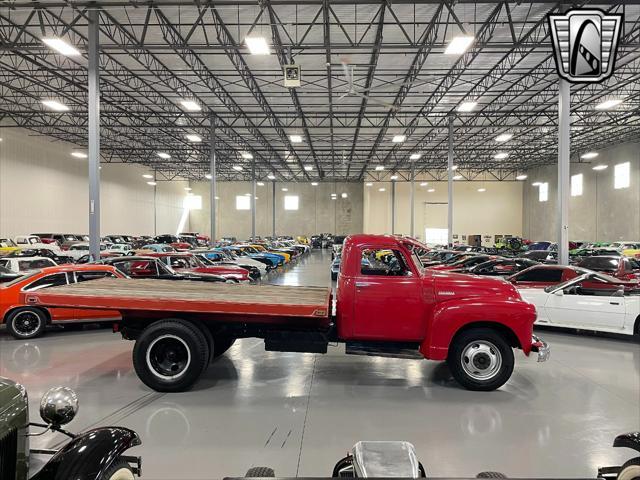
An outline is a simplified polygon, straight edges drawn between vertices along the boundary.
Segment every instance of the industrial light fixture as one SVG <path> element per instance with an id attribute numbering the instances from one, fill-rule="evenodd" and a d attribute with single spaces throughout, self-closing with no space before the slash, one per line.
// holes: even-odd
<path id="1" fill-rule="evenodd" d="M 201 109 L 200 105 L 196 102 L 192 100 L 189 100 L 185 99 L 180 102 L 183 107 L 188 111 L 201 111 Z"/>
<path id="2" fill-rule="evenodd" d="M 606 110 L 611 109 L 617 106 L 622 103 L 622 99 L 611 99 L 602 102 L 595 106 L 596 111 L 597 110 Z"/>
<path id="3" fill-rule="evenodd" d="M 213 178 L 211 174 L 205 174 L 205 178 L 209 180 L 211 180 Z"/>
<path id="4" fill-rule="evenodd" d="M 245 193 L 244 196 L 249 196 L 250 198 L 251 194 L 252 193 Z"/>
<path id="5" fill-rule="evenodd" d="M 406 140 L 406 136 L 401 134 L 397 134 L 392 137 L 392 142 L 395 143 L 402 143 Z"/>
<path id="6" fill-rule="evenodd" d="M 88 158 L 88 155 L 86 153 L 77 151 L 75 151 L 71 153 L 71 156 L 78 158 L 84 159 Z"/>
<path id="7" fill-rule="evenodd" d="M 474 110 L 477 105 L 477 101 L 469 101 L 461 103 L 457 109 L 457 111 L 462 112 L 470 112 Z"/>
<path id="8" fill-rule="evenodd" d="M 377 190 L 380 192 L 385 192 L 386 190 L 386 188 L 382 187 Z"/>
<path id="9" fill-rule="evenodd" d="M 231 167 L 233 168 L 232 169 L 239 172 L 243 170 L 243 167 L 239 165 L 235 165 Z"/>
<path id="10" fill-rule="evenodd" d="M 331 193 L 331 195 L 330 193 L 331 197 L 337 197 L 337 193 Z"/>
<path id="11" fill-rule="evenodd" d="M 420 185 L 422 187 L 427 186 L 428 184 L 428 182 L 421 182 Z"/>
<path id="12" fill-rule="evenodd" d="M 71 109 L 68 106 L 62 103 L 55 100 L 42 100 L 42 104 L 47 107 L 55 111 L 61 111 L 59 112 L 68 111 Z"/>
<path id="13" fill-rule="evenodd" d="M 593 169 L 591 170 L 600 171 L 604 170 L 608 168 L 608 165 L 600 164 L 601 165 L 597 165 L 591 168 Z"/>
<path id="14" fill-rule="evenodd" d="M 287 192 L 288 190 L 288 188 L 284 187 L 280 189 L 282 190 L 280 191 Z"/>
<path id="15" fill-rule="evenodd" d="M 187 134 L 186 136 L 187 140 L 188 140 L 192 142 L 201 142 L 202 140 L 203 139 L 199 136 L 194 134 Z"/>
<path id="16" fill-rule="evenodd" d="M 266 177 L 270 180 L 275 180 L 276 177 L 274 176 L 276 175 L 270 174 Z"/>
<path id="17" fill-rule="evenodd" d="M 263 186 L 265 185 L 264 182 L 257 182 L 256 185 L 259 186 Z"/>
<path id="18" fill-rule="evenodd" d="M 498 154 L 494 155 L 494 159 L 499 160 L 503 160 L 509 157 L 509 154 L 504 152 L 500 153 L 496 153 Z"/>
<path id="19" fill-rule="evenodd" d="M 486 188 L 478 188 L 477 191 L 481 193 L 486 192 Z"/>
<path id="20" fill-rule="evenodd" d="M 345 199 L 348 198 L 348 194 L 346 192 L 342 192 L 344 193 L 341 193 L 341 198 Z"/>
<path id="21" fill-rule="evenodd" d="M 451 169 L 454 171 L 458 169 L 458 166 L 457 165 L 453 165 Z"/>
<path id="22" fill-rule="evenodd" d="M 311 185 L 314 186 L 318 186 L 318 182 L 311 182 Z"/>
<path id="23" fill-rule="evenodd" d="M 500 142 L 506 142 L 512 139 L 513 135 L 514 134 L 507 133 L 506 133 L 498 135 L 495 139 L 495 141 Z"/>
<path id="24" fill-rule="evenodd" d="M 254 158 L 252 154 L 248 152 L 242 152 L 241 155 L 242 158 L 248 160 L 250 160 Z"/>
<path id="25" fill-rule="evenodd" d="M 148 184 L 146 185 L 155 186 L 158 184 L 154 181 L 150 181 L 146 182 Z"/>
<path id="26" fill-rule="evenodd" d="M 302 143 L 302 136 L 297 134 L 293 134 L 289 136 L 291 143 Z"/>
<path id="27" fill-rule="evenodd" d="M 451 41 L 445 50 L 444 54 L 451 55 L 460 55 L 464 53 L 474 42 L 475 38 L 474 36 L 455 36 Z"/>
<path id="28" fill-rule="evenodd" d="M 76 56 L 80 55 L 80 51 L 65 41 L 60 38 L 56 37 L 49 37 L 47 38 L 41 38 L 42 42 L 59 53 L 66 56 Z"/>
<path id="29" fill-rule="evenodd" d="M 419 153 L 414 153 L 409 156 L 410 160 L 419 160 L 421 158 L 421 154 Z"/>
<path id="30" fill-rule="evenodd" d="M 455 175 L 454 177 L 453 175 L 453 180 L 460 180 L 464 177 L 461 175 Z"/>
<path id="31" fill-rule="evenodd" d="M 596 158 L 599 154 L 596 152 L 588 152 L 584 154 L 580 156 L 580 158 L 588 160 L 591 159 Z"/>
<path id="32" fill-rule="evenodd" d="M 364 185 L 368 187 L 374 186 L 373 185 L 373 183 L 369 182 L 368 182 Z"/>
<path id="33" fill-rule="evenodd" d="M 245 43 L 247 47 L 252 55 L 270 55 L 270 49 L 268 44 L 265 38 L 256 36 L 257 37 L 245 37 Z"/>
<path id="34" fill-rule="evenodd" d="M 533 181 L 532 186 L 537 187 L 538 187 L 543 184 L 541 183 L 543 182 L 536 181 L 538 182 L 534 182 Z"/>
<path id="35" fill-rule="evenodd" d="M 431 188 L 426 191 L 430 193 L 436 192 L 435 191 L 435 189 L 433 188 Z"/>
<path id="36" fill-rule="evenodd" d="M 149 174 L 143 174 L 142 177 L 146 179 L 153 179 L 154 177 L 153 175 Z"/>
<path id="37" fill-rule="evenodd" d="M 158 152 L 157 155 L 159 157 L 166 160 L 171 158 L 171 155 L 167 153 L 163 152 Z"/>
<path id="38" fill-rule="evenodd" d="M 516 176 L 516 180 L 521 181 L 525 180 L 529 177 L 525 174 L 521 174 L 521 175 Z"/>
<path id="39" fill-rule="evenodd" d="M 192 191 L 192 188 L 190 187 L 184 187 L 184 190 L 188 192 Z"/>
<path id="40" fill-rule="evenodd" d="M 309 165 L 305 165 L 304 168 L 305 171 L 311 171 L 313 170 L 313 166 Z"/>
<path id="41" fill-rule="evenodd" d="M 391 181 L 392 180 L 396 180 L 398 179 L 398 175 L 394 175 L 396 174 L 390 176 Z"/>
<path id="42" fill-rule="evenodd" d="M 375 171 L 383 171 L 385 167 L 382 165 L 378 165 L 375 167 Z"/>

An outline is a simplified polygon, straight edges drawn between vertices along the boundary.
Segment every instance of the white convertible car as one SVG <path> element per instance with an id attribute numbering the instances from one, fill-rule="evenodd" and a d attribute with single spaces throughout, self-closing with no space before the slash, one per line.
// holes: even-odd
<path id="1" fill-rule="evenodd" d="M 634 288 L 633 284 L 602 274 L 591 272 L 545 289 L 523 288 L 518 289 L 523 299 L 535 305 L 538 315 L 536 324 L 634 335 L 640 335 L 640 287 Z"/>

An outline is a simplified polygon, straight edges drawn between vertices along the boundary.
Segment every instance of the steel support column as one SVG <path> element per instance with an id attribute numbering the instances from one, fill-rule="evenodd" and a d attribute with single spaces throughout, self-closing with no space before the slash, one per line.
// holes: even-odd
<path id="1" fill-rule="evenodd" d="M 88 11 L 89 20 L 88 25 L 88 119 L 89 195 L 89 232 L 90 240 L 89 253 L 93 260 L 100 260 L 100 134 L 100 97 L 99 74 L 99 12 L 93 8 Z"/>
<path id="2" fill-rule="evenodd" d="M 391 181 L 391 234 L 395 234 L 395 227 L 396 207 L 396 186 L 395 181 Z"/>
<path id="3" fill-rule="evenodd" d="M 415 171 L 413 163 L 411 166 L 410 179 L 410 236 L 415 238 Z"/>
<path id="4" fill-rule="evenodd" d="M 448 193 L 448 200 L 447 204 L 448 208 L 448 218 L 447 222 L 448 230 L 448 245 L 453 246 L 453 177 L 454 169 L 453 171 L 454 162 L 453 155 L 454 157 L 453 146 L 453 116 L 449 116 L 448 121 L 448 167 L 447 171 Z"/>
<path id="5" fill-rule="evenodd" d="M 210 119 L 210 152 L 209 156 L 210 166 L 210 207 L 210 231 L 211 241 L 215 242 L 217 237 L 216 224 L 217 217 L 216 213 L 217 179 L 217 168 L 216 163 L 217 159 L 216 146 L 216 124 L 215 117 L 212 115 Z"/>
<path id="6" fill-rule="evenodd" d="M 273 181 L 272 184 L 272 237 L 276 237 L 276 181 Z"/>
<path id="7" fill-rule="evenodd" d="M 251 201 L 251 236 L 255 241 L 256 233 L 256 208 L 257 204 L 256 199 L 256 186 L 255 163 L 255 158 L 252 162 L 252 189 L 251 196 L 252 194 Z"/>
<path id="8" fill-rule="evenodd" d="M 558 122 L 559 126 L 558 137 L 558 203 L 557 218 L 558 264 L 563 265 L 568 265 L 569 261 L 569 209 L 570 187 L 570 85 L 568 81 L 560 78 L 559 83 L 558 114 Z"/>

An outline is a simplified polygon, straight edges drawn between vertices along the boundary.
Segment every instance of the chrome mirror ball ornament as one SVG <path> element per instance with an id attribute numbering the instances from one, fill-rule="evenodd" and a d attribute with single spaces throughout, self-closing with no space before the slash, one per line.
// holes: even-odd
<path id="1" fill-rule="evenodd" d="M 40 406 L 40 417 L 48 424 L 57 427 L 67 424 L 73 420 L 76 415 L 79 408 L 79 402 L 76 393 L 71 388 L 65 387 L 54 387 L 47 391 L 42 398 Z"/>

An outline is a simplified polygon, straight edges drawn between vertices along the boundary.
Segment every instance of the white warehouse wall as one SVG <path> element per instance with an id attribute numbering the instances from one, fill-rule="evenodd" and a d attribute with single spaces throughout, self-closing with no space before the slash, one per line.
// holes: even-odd
<path id="1" fill-rule="evenodd" d="M 41 231 L 80 233 L 88 233 L 88 160 L 71 157 L 74 145 L 44 137 L 22 129 L 0 127 L 0 233 L 0 237 L 12 237 L 16 235 Z M 145 168 L 132 164 L 113 164 L 103 163 L 101 171 L 101 234 L 154 234 L 154 223 L 157 222 L 157 233 L 174 233 L 183 211 L 182 205 L 187 181 L 158 182 L 154 210 L 154 188 L 147 185 L 141 175 L 148 172 Z"/>
<path id="2" fill-rule="evenodd" d="M 623 240 L 640 241 L 640 143 L 629 143 L 600 151 L 599 156 L 588 163 L 571 163 L 569 175 L 584 174 L 582 196 L 570 197 L 569 222 L 569 239 L 576 241 L 612 241 Z M 529 176 L 524 191 L 524 235 L 533 240 L 542 240 L 557 241 L 557 165 L 550 165 L 527 171 Z M 614 165 L 630 161 L 630 187 L 622 189 L 614 189 Z M 540 202 L 538 187 L 532 186 L 533 182 L 549 182 L 549 196 L 547 202 Z M 607 165 L 608 169 L 597 172 L 591 168 L 600 164 Z"/>
<path id="3" fill-rule="evenodd" d="M 491 241 L 484 241 L 486 245 L 493 244 L 496 235 L 521 235 L 523 226 L 522 215 L 522 182 L 472 181 L 454 181 L 453 235 L 458 235 L 458 241 L 463 242 L 462 235 L 491 235 Z M 419 186 L 424 180 L 415 180 L 415 236 L 423 241 L 425 228 L 447 228 L 447 182 L 433 182 L 425 180 L 429 185 Z M 391 182 L 374 182 L 371 187 L 365 187 L 364 202 L 364 228 L 366 233 L 391 233 Z M 395 227 L 392 233 L 403 234 L 410 234 L 410 182 L 396 182 Z M 477 192 L 478 188 L 486 188 L 486 192 Z M 385 188 L 385 192 L 380 192 L 379 188 Z"/>

